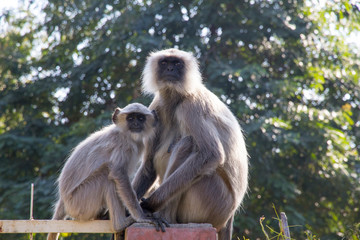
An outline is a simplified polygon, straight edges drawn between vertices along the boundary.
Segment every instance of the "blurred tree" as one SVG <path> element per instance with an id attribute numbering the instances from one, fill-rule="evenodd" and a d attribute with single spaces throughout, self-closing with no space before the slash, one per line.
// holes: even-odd
<path id="1" fill-rule="evenodd" d="M 158 0 L 149 1 L 49 0 L 41 13 L 45 14 L 42 23 L 35 22 L 31 6 L 19 18 L 9 14 L 1 18 L 12 27 L 0 36 L 0 162 L 0 218 L 27 218 L 29 182 L 36 182 L 35 218 L 50 218 L 55 189 L 54 182 L 69 151 L 91 132 L 110 122 L 110 114 L 115 106 L 123 106 L 132 101 L 149 103 L 151 99 L 140 96 L 140 77 L 146 56 L 152 50 L 173 47 L 191 51 L 198 57 L 206 85 L 226 103 L 237 116 L 245 131 L 251 162 L 250 193 L 236 219 L 233 237 L 263 238 L 258 221 L 261 215 L 273 216 L 272 204 L 287 214 L 291 227 L 292 237 L 299 239 L 305 238 L 304 230 L 309 229 L 323 239 L 337 239 L 345 237 L 359 236 L 360 177 L 359 138 L 360 115 L 359 48 L 346 42 L 346 37 L 360 30 L 360 5 L 345 0 L 316 2 L 299 0 L 273 1 L 248 0 L 242 1 L 197 0 L 173 2 Z M 278 221 L 266 220 L 268 226 Z"/>

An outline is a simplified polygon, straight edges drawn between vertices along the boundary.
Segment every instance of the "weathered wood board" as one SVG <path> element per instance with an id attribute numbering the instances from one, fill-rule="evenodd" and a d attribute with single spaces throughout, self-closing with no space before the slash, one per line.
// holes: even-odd
<path id="1" fill-rule="evenodd" d="M 102 220 L 84 221 L 84 222 L 72 220 L 0 220 L 0 233 L 44 233 L 55 232 L 78 233 L 112 233 L 110 222 L 109 220 Z"/>

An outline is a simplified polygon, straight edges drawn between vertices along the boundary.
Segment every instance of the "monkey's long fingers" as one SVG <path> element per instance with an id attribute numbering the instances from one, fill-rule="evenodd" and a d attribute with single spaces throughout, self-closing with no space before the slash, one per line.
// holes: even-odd
<path id="1" fill-rule="evenodd" d="M 162 227 L 163 223 L 162 224 L 161 219 L 158 219 L 151 216 L 147 217 L 146 218 L 137 220 L 138 223 L 148 223 L 154 225 L 154 226 L 156 229 L 156 231 L 160 231 L 161 228 L 162 232 L 165 232 L 165 229 L 163 225 Z"/>
<path id="2" fill-rule="evenodd" d="M 162 220 L 156 219 L 155 218 L 153 224 L 155 225 L 156 231 L 160 231 L 160 228 L 162 232 L 165 232 L 166 231 L 164 226 L 161 221 Z"/>
<path id="3" fill-rule="evenodd" d="M 167 231 L 165 229 L 165 227 L 170 227 L 170 224 L 163 218 L 162 218 L 158 212 L 154 212 L 152 215 L 156 223 L 155 226 L 157 231 L 159 231 L 161 227 L 161 231 L 163 232 Z"/>

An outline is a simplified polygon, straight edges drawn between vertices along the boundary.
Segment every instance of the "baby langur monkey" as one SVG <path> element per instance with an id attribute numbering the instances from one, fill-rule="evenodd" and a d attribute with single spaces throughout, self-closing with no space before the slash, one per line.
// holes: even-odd
<path id="1" fill-rule="evenodd" d="M 112 119 L 114 123 L 92 134 L 78 145 L 67 160 L 58 180 L 59 198 L 56 204 L 54 214 L 52 219 L 59 220 L 69 216 L 77 220 L 84 221 L 98 219 L 108 210 L 110 219 L 114 232 L 120 232 L 135 221 L 155 224 L 157 228 L 161 227 L 163 231 L 166 224 L 159 219 L 144 213 L 138 202 L 136 195 L 131 185 L 130 176 L 135 173 L 135 169 L 144 149 L 144 141 L 154 134 L 154 128 L 157 122 L 156 114 L 143 105 L 138 103 L 133 103 L 122 109 L 117 108 L 113 114 Z M 47 240 L 53 240 L 58 238 L 58 233 L 49 233 Z M 126 217 L 126 208 L 132 216 Z"/>

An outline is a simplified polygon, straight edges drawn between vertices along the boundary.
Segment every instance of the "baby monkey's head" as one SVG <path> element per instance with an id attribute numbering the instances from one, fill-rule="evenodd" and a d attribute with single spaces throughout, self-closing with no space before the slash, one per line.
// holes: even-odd
<path id="1" fill-rule="evenodd" d="M 116 108 L 112 116 L 112 122 L 116 125 L 124 132 L 130 131 L 130 133 L 135 134 L 143 134 L 147 135 L 152 134 L 154 127 L 157 122 L 157 117 L 155 111 L 151 111 L 145 106 L 139 103 L 134 103 L 127 105 L 124 109 Z"/>

